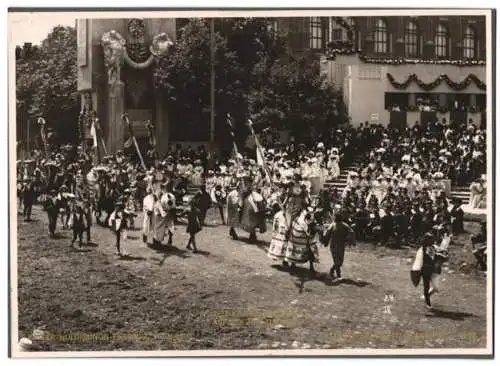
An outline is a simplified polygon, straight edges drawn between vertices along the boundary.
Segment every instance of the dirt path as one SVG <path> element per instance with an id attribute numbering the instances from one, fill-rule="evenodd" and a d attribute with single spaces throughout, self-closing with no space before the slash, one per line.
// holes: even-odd
<path id="1" fill-rule="evenodd" d="M 177 228 L 174 239 L 175 250 L 154 250 L 142 243 L 140 231 L 132 231 L 123 245 L 130 256 L 127 260 L 115 256 L 114 239 L 109 229 L 93 226 L 93 241 L 98 244 L 80 253 L 69 248 L 70 231 L 60 231 L 66 237 L 56 240 L 48 239 L 46 233 L 46 217 L 39 209 L 35 209 L 36 223 L 19 222 L 20 316 L 21 333 L 30 334 L 35 327 L 45 326 L 50 333 L 78 331 L 87 334 L 121 334 L 123 339 L 105 339 L 96 345 L 83 342 L 40 341 L 42 349 L 189 349 L 209 348 L 226 349 L 249 348 L 430 348 L 477 348 L 486 346 L 486 279 L 478 276 L 459 273 L 445 273 L 440 292 L 433 299 L 436 311 L 427 311 L 421 298 L 422 287 L 414 288 L 408 278 L 413 252 L 409 250 L 392 251 L 361 245 L 347 251 L 343 273 L 347 280 L 336 286 L 325 276 L 332 263 L 327 249 L 321 247 L 317 278 L 309 278 L 306 270 L 291 274 L 283 269 L 272 267 L 266 255 L 270 232 L 261 237 L 262 242 L 256 245 L 229 239 L 227 227 L 212 223 L 216 216 L 208 216 L 209 225 L 197 238 L 199 253 L 195 254 L 185 250 L 187 239 L 184 225 Z M 470 255 L 460 246 L 453 246 L 452 255 L 461 256 Z M 386 312 L 384 299 L 387 292 L 393 293 L 394 299 Z"/>

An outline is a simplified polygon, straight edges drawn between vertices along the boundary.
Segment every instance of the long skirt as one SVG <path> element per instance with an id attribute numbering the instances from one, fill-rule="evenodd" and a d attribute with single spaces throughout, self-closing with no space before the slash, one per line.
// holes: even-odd
<path id="1" fill-rule="evenodd" d="M 298 222 L 300 218 L 292 222 L 292 227 L 289 239 L 286 246 L 285 261 L 292 263 L 305 263 L 311 260 L 317 263 L 319 262 L 319 254 L 317 242 L 315 238 L 310 236 L 305 230 L 303 230 Z"/>
<path id="2" fill-rule="evenodd" d="M 274 261 L 283 261 L 286 256 L 287 243 L 286 234 L 286 228 L 278 228 L 278 230 L 273 231 L 273 235 L 270 244 L 267 255 Z"/>
<path id="3" fill-rule="evenodd" d="M 482 199 L 482 195 L 480 194 L 471 194 L 470 197 L 470 206 L 473 208 L 480 208 L 480 204 Z"/>
<path id="4" fill-rule="evenodd" d="M 338 163 L 334 164 L 333 163 L 331 167 L 330 168 L 330 173 L 329 171 L 330 179 L 335 179 L 339 177 L 340 175 L 340 168 Z"/>
<path id="5" fill-rule="evenodd" d="M 256 203 L 257 211 L 255 211 L 253 207 L 249 202 L 247 197 L 243 203 L 243 206 L 241 216 L 241 220 L 240 227 L 244 230 L 250 233 L 258 229 L 260 233 L 264 233 L 267 231 L 264 201 Z"/>
<path id="6" fill-rule="evenodd" d="M 153 219 L 154 221 L 153 215 L 149 215 L 146 213 L 144 213 L 143 223 L 142 228 L 142 233 L 147 236 L 152 235 L 153 231 Z"/>
<path id="7" fill-rule="evenodd" d="M 227 225 L 234 228 L 238 227 L 240 223 L 239 218 L 238 202 L 236 201 L 237 202 L 228 201 L 227 206 Z"/>
<path id="8" fill-rule="evenodd" d="M 173 232 L 174 227 L 174 223 L 172 218 L 170 214 L 167 214 L 164 218 L 160 215 L 153 215 L 153 228 L 154 232 L 153 235 L 154 239 L 161 242 L 165 237 L 168 231 Z"/>

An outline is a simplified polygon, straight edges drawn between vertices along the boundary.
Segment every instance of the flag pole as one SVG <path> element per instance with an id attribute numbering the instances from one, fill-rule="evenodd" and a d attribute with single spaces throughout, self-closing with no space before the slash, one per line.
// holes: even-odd
<path id="1" fill-rule="evenodd" d="M 256 135 L 253 128 L 253 124 L 251 120 L 249 118 L 248 120 L 248 126 L 253 137 L 254 137 L 256 145 L 257 150 L 261 157 L 263 164 L 264 170 L 266 174 L 268 181 L 272 184 L 271 176 L 269 171 L 267 165 L 263 151 L 257 136 Z"/>
<path id="2" fill-rule="evenodd" d="M 233 151 L 235 158 L 237 158 L 238 152 L 238 148 L 235 139 L 234 128 L 232 122 L 232 118 L 230 114 L 228 112 L 227 115 L 227 122 L 230 128 L 230 134 L 232 138 L 233 150 Z"/>
<path id="3" fill-rule="evenodd" d="M 125 112 L 122 116 L 123 119 L 127 125 L 129 130 L 130 135 L 136 149 L 138 155 L 140 159 L 142 168 L 145 170 L 147 170 L 141 153 L 131 125 L 127 114 Z"/>
<path id="4" fill-rule="evenodd" d="M 101 132 L 102 132 L 100 124 L 99 118 L 95 117 L 95 115 L 94 114 L 94 119 L 95 129 L 102 146 L 105 155 L 108 155 L 106 147 L 103 136 Z"/>

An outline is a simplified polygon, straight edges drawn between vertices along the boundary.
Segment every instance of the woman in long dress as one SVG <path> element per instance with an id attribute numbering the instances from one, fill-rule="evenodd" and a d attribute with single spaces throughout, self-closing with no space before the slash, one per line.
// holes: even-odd
<path id="1" fill-rule="evenodd" d="M 239 211 L 240 191 L 238 186 L 232 190 L 228 194 L 226 199 L 227 215 L 227 224 L 230 228 L 229 233 L 233 240 L 238 240 L 238 236 L 235 230 L 235 228 L 239 226 Z"/>
<path id="2" fill-rule="evenodd" d="M 471 184 L 470 189 L 470 206 L 473 208 L 479 208 L 484 194 L 484 187 L 482 183 L 481 179 L 477 179 Z"/>
<path id="3" fill-rule="evenodd" d="M 314 219 L 312 213 L 305 208 L 291 224 L 291 227 L 289 231 L 289 238 L 287 242 L 285 254 L 285 261 L 293 266 L 309 262 L 310 267 L 309 268 L 312 273 L 314 272 L 314 263 L 319 263 L 319 254 L 317 242 L 317 235 L 311 224 L 313 223 Z"/>
<path id="4" fill-rule="evenodd" d="M 327 165 L 329 172 L 330 179 L 335 179 L 339 177 L 340 175 L 340 168 L 339 163 L 340 159 L 339 155 L 334 152 L 330 157 L 328 162 Z"/>
<path id="5" fill-rule="evenodd" d="M 287 238 L 289 227 L 284 211 L 280 209 L 279 203 L 278 205 L 277 203 L 273 205 L 273 212 L 275 212 L 274 219 L 273 217 L 272 237 L 268 251 L 267 255 L 272 261 L 277 262 L 283 262 L 285 258 L 288 238 Z"/>

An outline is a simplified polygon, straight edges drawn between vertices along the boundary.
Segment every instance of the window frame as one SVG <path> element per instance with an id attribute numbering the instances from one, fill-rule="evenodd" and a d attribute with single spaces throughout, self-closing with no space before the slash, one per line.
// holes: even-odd
<path id="1" fill-rule="evenodd" d="M 373 33 L 373 47 L 374 53 L 381 54 L 387 54 L 389 51 L 389 40 L 387 24 L 385 20 L 381 18 L 377 18 L 375 22 Z"/>
<path id="2" fill-rule="evenodd" d="M 450 55 L 449 44 L 450 46 L 450 37 L 448 27 L 442 24 L 439 24 L 435 32 L 434 37 L 434 56 L 437 58 L 448 58 Z M 444 50 L 444 54 L 441 54 L 440 50 Z"/>
<path id="3" fill-rule="evenodd" d="M 476 47 L 477 43 L 476 32 L 474 28 L 470 25 L 468 25 L 466 29 L 465 29 L 463 41 L 463 49 L 462 56 L 467 59 L 472 59 L 476 58 L 476 54 L 477 50 Z"/>
<path id="4" fill-rule="evenodd" d="M 320 50 L 324 48 L 323 40 L 324 42 L 323 26 L 321 17 L 309 17 L 309 47 L 314 50 Z"/>
<path id="5" fill-rule="evenodd" d="M 404 38 L 403 36 L 404 44 L 404 51 L 405 57 L 419 57 L 419 37 L 420 39 L 418 26 L 414 21 L 409 21 L 406 25 L 404 31 Z"/>

